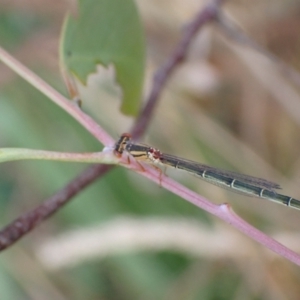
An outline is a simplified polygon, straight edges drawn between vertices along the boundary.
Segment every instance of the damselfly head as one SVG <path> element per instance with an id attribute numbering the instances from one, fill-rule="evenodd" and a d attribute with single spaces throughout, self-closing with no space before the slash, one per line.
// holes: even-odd
<path id="1" fill-rule="evenodd" d="M 114 154 L 119 157 L 121 156 L 126 148 L 127 142 L 131 139 L 131 135 L 128 133 L 123 133 L 119 139 L 116 143 L 114 149 Z"/>

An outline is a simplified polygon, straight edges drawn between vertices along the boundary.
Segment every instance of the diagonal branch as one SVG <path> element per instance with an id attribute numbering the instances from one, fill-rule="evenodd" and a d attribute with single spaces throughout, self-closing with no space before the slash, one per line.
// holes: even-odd
<path id="1" fill-rule="evenodd" d="M 186 200 L 196 206 L 216 216 L 245 234 L 274 252 L 300 266 L 300 254 L 294 252 L 251 225 L 238 216 L 234 212 L 228 204 L 217 205 L 209 201 L 208 200 L 168 177 L 166 175 L 162 175 L 160 171 L 143 165 L 144 171 L 139 173 L 147 178 L 157 183 L 168 190 Z"/>
<path id="2" fill-rule="evenodd" d="M 107 173 L 111 169 L 111 165 L 93 165 L 87 169 L 65 186 L 65 187 L 49 198 L 42 204 L 30 211 L 20 216 L 0 231 L 0 251 L 9 247 L 29 232 L 40 224 L 59 210 L 86 187 L 91 183 L 95 181 L 95 179 Z"/>
<path id="3" fill-rule="evenodd" d="M 210 3 L 200 11 L 192 21 L 187 25 L 183 36 L 174 51 L 163 65 L 155 72 L 153 79 L 153 85 L 150 93 L 147 99 L 146 104 L 135 123 L 132 130 L 132 137 L 137 140 L 142 136 L 147 128 L 152 117 L 159 99 L 162 90 L 173 73 L 176 69 L 185 59 L 191 44 L 201 28 L 209 22 L 217 19 L 219 14 L 220 6 L 225 0 L 217 0 Z"/>
<path id="4" fill-rule="evenodd" d="M 109 146 L 113 143 L 113 139 L 88 115 L 83 112 L 76 104 L 65 97 L 57 91 L 51 86 L 47 83 L 41 78 L 25 66 L 18 61 L 3 49 L 0 46 L 0 60 L 14 71 L 34 87 L 45 95 L 52 101 L 63 109 L 81 124 L 85 128 L 97 139 L 105 145 Z"/>
<path id="5" fill-rule="evenodd" d="M 0 231 L 0 250 L 9 247 L 57 211 L 68 202 L 77 194 L 87 186 L 103 175 L 112 168 L 106 165 L 96 165 L 89 168 L 74 179 L 61 190 L 47 200 L 41 205 L 18 218 L 10 224 Z M 153 86 L 145 106 L 137 120 L 132 130 L 134 137 L 138 138 L 144 133 L 148 126 L 152 116 L 161 92 L 168 79 L 186 56 L 188 49 L 196 34 L 203 26 L 217 17 L 220 6 L 225 0 L 214 0 L 197 14 L 195 18 L 188 26 L 182 39 L 173 53 L 167 61 L 157 72 L 153 80 Z M 93 134 L 98 139 L 106 145 L 110 144 L 112 140 L 89 116 L 85 115 L 77 108 L 72 108 L 62 100 L 60 102 L 60 95 L 55 91 L 46 83 L 6 53 L 0 49 L 0 58 L 3 61 L 21 76 L 53 100 L 53 97 L 58 100 L 57 104 L 64 108 L 77 119 L 78 114 L 83 116 L 83 118 L 79 118 L 79 122 Z M 64 107 L 65 103 L 68 107 Z"/>

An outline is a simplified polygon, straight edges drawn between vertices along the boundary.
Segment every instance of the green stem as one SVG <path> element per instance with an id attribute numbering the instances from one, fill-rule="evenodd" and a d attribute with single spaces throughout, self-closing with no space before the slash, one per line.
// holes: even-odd
<path id="1" fill-rule="evenodd" d="M 5 162 L 10 161 L 30 159 L 35 160 L 48 160 L 76 162 L 89 163 L 115 164 L 119 163 L 119 159 L 114 155 L 112 151 L 106 151 L 90 153 L 70 153 L 47 151 L 30 149 L 18 148 L 0 148 L 0 162 Z"/>

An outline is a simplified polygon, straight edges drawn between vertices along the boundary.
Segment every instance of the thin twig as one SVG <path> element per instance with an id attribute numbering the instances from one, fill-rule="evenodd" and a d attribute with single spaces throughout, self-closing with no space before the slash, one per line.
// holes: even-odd
<path id="1" fill-rule="evenodd" d="M 79 108 L 77 104 L 71 101 L 65 97 L 56 90 L 37 75 L 21 63 L 0 47 L 0 60 L 13 70 L 25 80 L 28 82 L 38 90 L 48 97 L 48 98 L 59 106 L 74 118 L 96 138 L 102 143 L 106 146 L 110 146 L 113 142 L 113 140 L 90 116 L 86 114 Z"/>
<path id="2" fill-rule="evenodd" d="M 88 185 L 111 169 L 111 166 L 103 165 L 97 165 L 89 168 L 74 179 L 61 190 L 47 200 L 41 205 L 31 211 L 27 212 L 0 231 L 0 250 L 6 249 L 57 211 Z M 201 27 L 218 16 L 219 7 L 225 0 L 215 0 L 200 11 L 200 12 L 187 28 L 183 38 L 171 57 L 156 73 L 153 80 L 153 86 L 145 106 L 132 130 L 134 138 L 139 138 L 145 131 L 150 121 L 159 96 L 164 85 L 175 69 L 185 58 L 189 47 L 196 34 Z M 104 139 L 108 144 L 110 141 L 110 137 L 104 135 L 93 126 L 94 132 L 99 140 Z"/>
<path id="3" fill-rule="evenodd" d="M 0 163 L 3 162 L 21 160 L 45 160 L 49 161 L 51 160 L 55 161 L 70 162 L 88 163 L 109 164 L 117 164 L 119 161 L 119 159 L 113 152 L 111 148 L 110 151 L 90 152 L 83 153 L 67 152 L 59 152 L 51 151 L 37 150 L 22 148 L 0 148 Z"/>
<path id="4" fill-rule="evenodd" d="M 107 173 L 111 169 L 111 165 L 93 165 L 87 169 L 54 195 L 46 200 L 45 202 L 34 209 L 22 215 L 0 231 L 0 251 L 6 249 L 17 241 L 22 237 L 56 212 L 71 200 L 76 195 L 80 192 L 97 178 Z"/>
<path id="5" fill-rule="evenodd" d="M 196 16 L 187 26 L 180 42 L 168 59 L 156 72 L 153 77 L 153 85 L 145 106 L 134 124 L 132 131 L 132 135 L 134 139 L 138 139 L 142 136 L 151 120 L 161 92 L 167 81 L 178 66 L 183 62 L 187 55 L 190 46 L 200 29 L 209 22 L 214 20 L 218 17 L 220 6 L 225 0 L 217 0 L 211 2 L 199 12 Z"/>

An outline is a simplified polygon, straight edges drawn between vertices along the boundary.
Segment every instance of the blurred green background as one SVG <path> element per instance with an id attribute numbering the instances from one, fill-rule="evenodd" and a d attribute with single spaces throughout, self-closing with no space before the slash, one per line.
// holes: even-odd
<path id="1" fill-rule="evenodd" d="M 2 299 L 232 299 L 299 299 L 300 269 L 265 249 L 222 222 L 132 172 L 117 167 L 85 190 L 58 213 L 0 256 L 0 294 Z M 209 24 L 199 35 L 193 45 L 186 63 L 179 68 L 169 82 L 144 140 L 166 152 L 209 164 L 280 182 L 284 194 L 300 199 L 300 136 L 299 131 L 300 109 L 300 88 L 264 56 L 239 45 L 227 38 L 217 26 Z M 2 64 L 0 64 L 0 147 L 17 147 L 80 152 L 98 151 L 103 147 L 70 117 Z M 50 1 L 39 0 L 11 1 L 1 0 L 0 5 L 0 45 L 61 92 L 66 94 L 58 63 L 58 46 L 62 23 L 67 10 L 76 11 L 76 1 Z M 224 7 L 227 16 L 245 30 L 247 35 L 292 67 L 300 69 L 300 5 L 298 0 L 237 0 L 228 2 Z M 3 227 L 18 216 L 36 206 L 58 190 L 88 166 L 81 164 L 51 162 L 19 161 L 0 165 L 0 223 Z M 300 253 L 299 212 L 270 202 L 234 194 L 210 185 L 184 173 L 168 170 L 167 174 L 216 203 L 230 203 L 235 211 L 252 224 Z M 146 96 L 150 88 L 153 72 L 164 62 L 178 41 L 186 24 L 203 5 L 201 1 L 137 0 L 147 39 L 147 71 L 144 91 Z M 119 110 L 120 102 L 118 94 L 101 69 L 98 74 L 91 76 L 87 87 L 80 87 L 84 109 L 115 137 L 131 128 L 134 119 L 122 115 Z"/>

